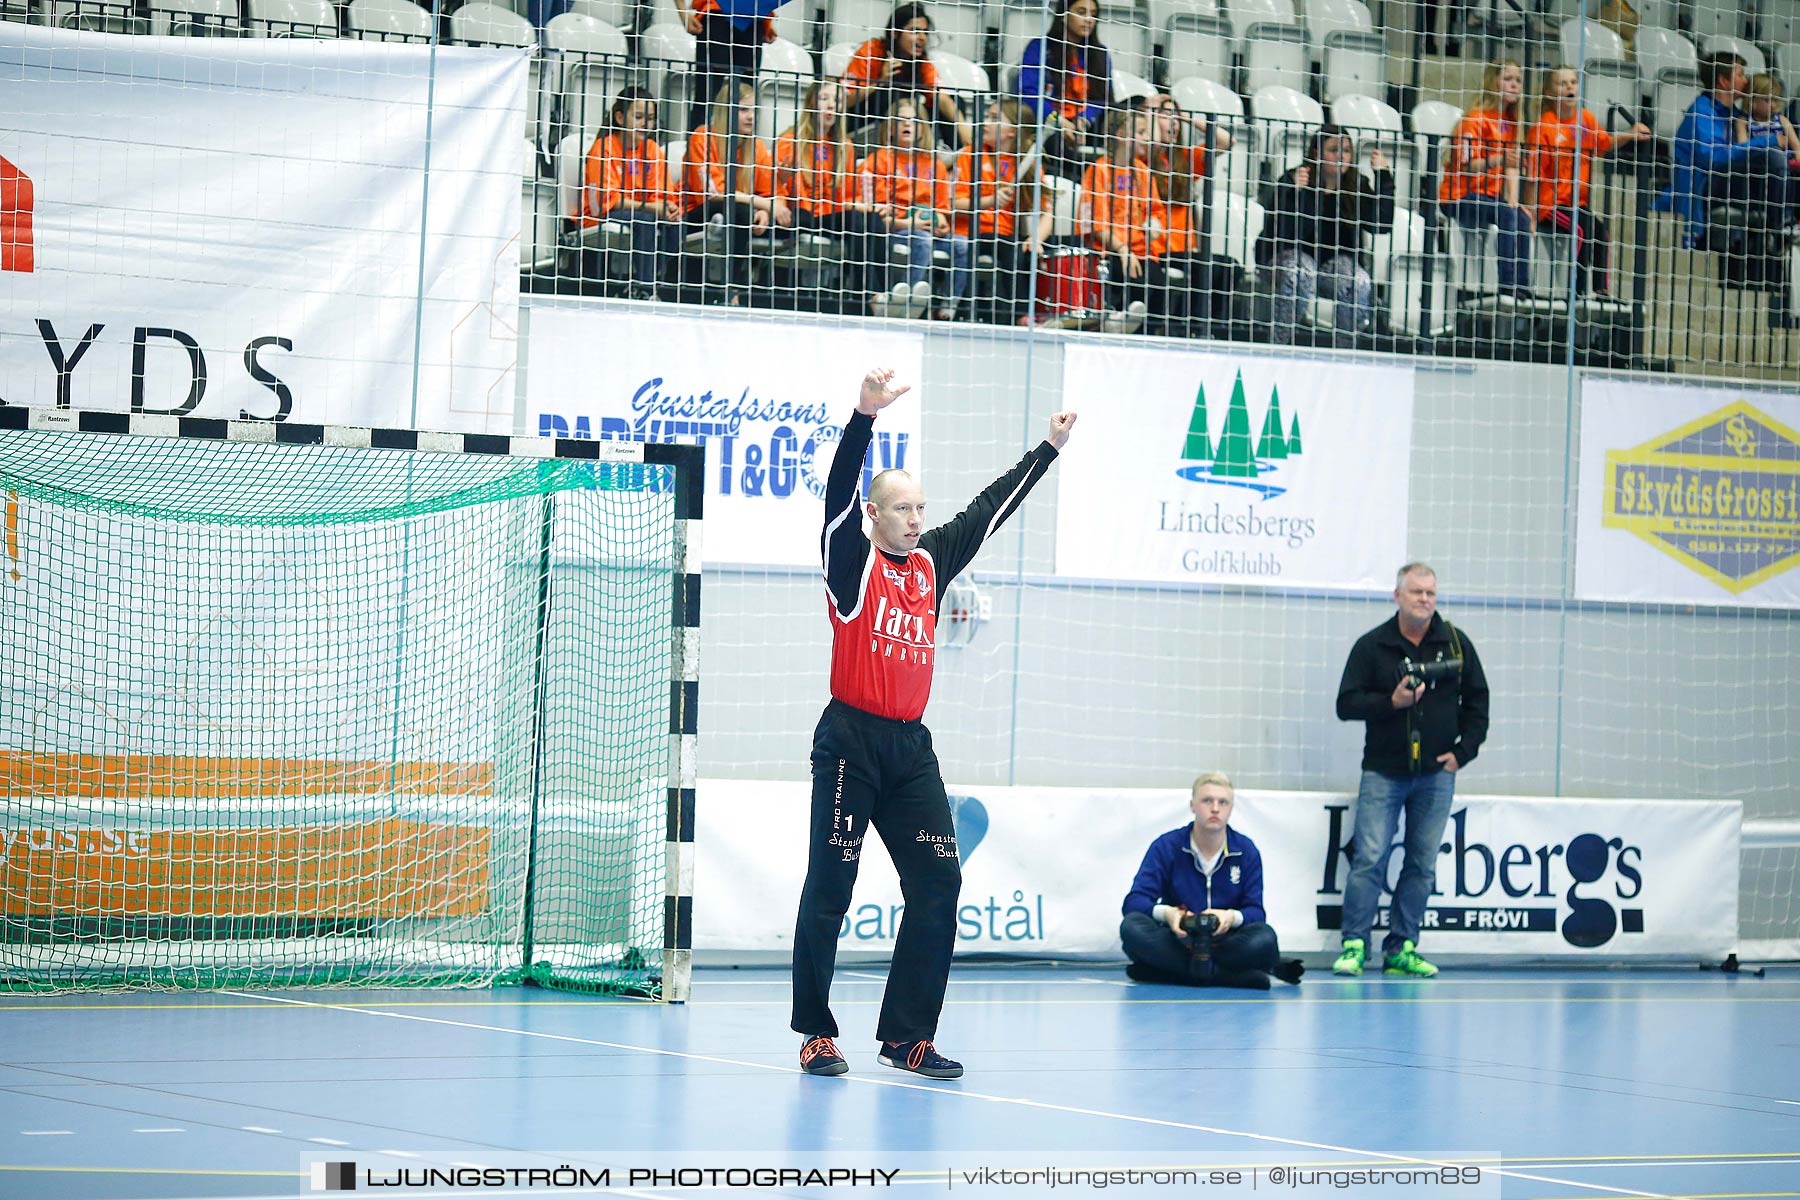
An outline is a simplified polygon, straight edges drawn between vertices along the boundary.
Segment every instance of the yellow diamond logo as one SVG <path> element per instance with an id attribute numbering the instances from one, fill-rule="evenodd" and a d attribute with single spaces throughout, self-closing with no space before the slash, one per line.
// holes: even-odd
<path id="1" fill-rule="evenodd" d="M 1800 436 L 1742 399 L 1633 448 L 1606 452 L 1603 527 L 1628 530 L 1734 594 L 1740 593 L 1791 568 L 1800 556 Z"/>

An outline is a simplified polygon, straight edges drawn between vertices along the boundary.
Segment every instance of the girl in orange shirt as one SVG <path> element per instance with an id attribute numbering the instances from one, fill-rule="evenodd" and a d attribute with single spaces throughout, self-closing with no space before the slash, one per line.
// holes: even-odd
<path id="1" fill-rule="evenodd" d="M 1559 67 L 1546 74 L 1543 113 L 1529 135 L 1532 176 L 1536 184 L 1535 210 L 1538 222 L 1575 236 L 1577 272 L 1576 293 L 1607 294 L 1608 230 L 1604 222 L 1587 207 L 1592 160 L 1630 142 L 1650 138 L 1650 130 L 1641 123 L 1617 137 L 1606 132 L 1592 112 L 1579 106 L 1579 77 L 1572 67 Z"/>
<path id="2" fill-rule="evenodd" d="M 751 275 L 750 242 L 753 235 L 792 225 L 792 210 L 775 192 L 773 165 L 767 144 L 755 135 L 756 115 L 754 86 L 738 80 L 718 89 L 707 121 L 689 135 L 679 202 L 691 231 L 703 231 L 710 222 L 722 226 L 727 249 L 725 301 L 733 305 L 746 304 Z"/>
<path id="3" fill-rule="evenodd" d="M 928 100 L 922 96 L 898 98 L 892 105 L 882 145 L 863 162 L 861 172 L 863 196 L 885 222 L 892 238 L 906 242 L 909 252 L 905 282 L 911 295 L 928 302 L 930 295 L 930 276 L 934 249 L 946 250 L 952 261 L 949 298 L 939 303 L 934 314 L 938 320 L 953 320 L 969 285 L 971 263 L 970 238 L 953 232 L 949 217 L 953 202 L 951 171 L 943 166 L 929 146 Z"/>
<path id="4" fill-rule="evenodd" d="M 1020 258 L 1040 252 L 1053 227 L 1052 195 L 1042 183 L 1026 112 L 1020 102 L 1010 98 L 988 105 L 978 145 L 962 152 L 957 158 L 952 197 L 954 233 L 970 238 L 972 260 L 988 254 L 995 263 L 995 282 L 990 319 L 1006 325 L 1017 322 L 1026 269 Z"/>
<path id="5" fill-rule="evenodd" d="M 669 196 L 663 152 L 651 135 L 656 125 L 655 103 L 647 89 L 629 86 L 620 93 L 609 110 L 608 128 L 602 131 L 588 151 L 579 222 L 586 228 L 606 218 L 629 225 L 632 248 L 630 298 L 655 300 L 659 253 L 669 251 L 681 210 Z M 599 274 L 596 251 L 583 251 L 583 275 L 592 279 Z"/>
<path id="6" fill-rule="evenodd" d="M 846 137 L 840 115 L 842 84 L 820 79 L 807 88 L 797 123 L 778 138 L 776 152 L 776 195 L 791 205 L 795 231 L 816 233 L 841 240 L 844 246 L 844 276 L 835 307 L 837 311 L 871 311 L 877 298 L 870 295 L 870 280 L 884 280 L 888 252 L 885 228 L 857 186 L 854 150 Z"/>
<path id="7" fill-rule="evenodd" d="M 924 3 L 910 2 L 897 6 L 884 33 L 859 45 L 842 78 L 846 89 L 844 106 L 852 133 L 892 113 L 892 105 L 900 98 L 925 97 L 928 126 L 933 110 L 948 130 L 954 130 L 957 146 L 970 145 L 973 131 L 951 92 L 939 88 L 936 68 L 927 55 L 932 22 Z"/>
<path id="8" fill-rule="evenodd" d="M 1530 296 L 1530 253 L 1533 218 L 1521 202 L 1520 177 L 1525 137 L 1523 68 L 1517 61 L 1505 60 L 1487 66 L 1480 102 L 1461 118 L 1446 153 L 1438 199 L 1457 224 L 1469 230 L 1497 228 L 1498 280 L 1501 293 L 1521 297 Z"/>

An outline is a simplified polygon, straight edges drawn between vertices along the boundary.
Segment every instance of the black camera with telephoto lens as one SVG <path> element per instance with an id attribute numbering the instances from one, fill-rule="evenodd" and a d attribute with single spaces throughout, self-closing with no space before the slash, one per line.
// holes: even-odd
<path id="1" fill-rule="evenodd" d="M 1218 930 L 1219 922 L 1217 916 L 1202 911 L 1201 913 L 1189 913 L 1182 917 L 1180 924 L 1182 931 L 1192 940 L 1194 957 L 1207 960 L 1211 957 L 1213 938 Z"/>
<path id="2" fill-rule="evenodd" d="M 1454 678 L 1460 673 L 1464 661 L 1460 658 L 1442 659 L 1430 662 L 1416 662 L 1409 658 L 1403 658 L 1400 667 L 1400 678 L 1415 688 L 1436 686 L 1439 681 Z"/>

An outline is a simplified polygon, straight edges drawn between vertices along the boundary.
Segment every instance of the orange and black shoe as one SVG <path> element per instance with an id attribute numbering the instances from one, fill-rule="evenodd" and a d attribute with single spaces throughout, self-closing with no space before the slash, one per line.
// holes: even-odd
<path id="1" fill-rule="evenodd" d="M 879 1056 L 880 1062 L 891 1067 L 934 1079 L 954 1079 L 963 1076 L 963 1065 L 939 1054 L 929 1039 L 907 1042 L 881 1042 Z"/>
<path id="2" fill-rule="evenodd" d="M 807 1074 L 826 1076 L 840 1075 L 849 1072 L 848 1063 L 838 1050 L 832 1038 L 822 1035 L 807 1038 L 800 1053 L 800 1065 Z"/>

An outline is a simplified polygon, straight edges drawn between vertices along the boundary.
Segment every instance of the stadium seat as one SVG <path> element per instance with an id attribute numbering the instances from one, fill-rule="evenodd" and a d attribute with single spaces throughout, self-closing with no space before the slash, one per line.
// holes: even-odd
<path id="1" fill-rule="evenodd" d="M 857 44 L 844 42 L 833 44 L 827 48 L 822 56 L 822 64 L 824 75 L 829 78 L 841 79 L 858 48 Z"/>
<path id="2" fill-rule="evenodd" d="M 1202 78 L 1223 84 L 1229 81 L 1232 69 L 1233 43 L 1229 24 L 1220 16 L 1183 12 L 1173 15 L 1164 35 L 1166 77 L 1172 81 L 1188 78 Z"/>
<path id="3" fill-rule="evenodd" d="M 558 274 L 567 278 L 579 273 L 579 254 L 583 251 L 595 251 L 599 259 L 599 279 L 623 282 L 629 279 L 630 232 L 622 222 L 607 220 L 583 227 L 577 221 L 582 205 L 581 191 L 585 183 L 585 162 L 588 143 L 573 133 L 561 138 L 555 155 L 556 209 L 559 230 L 558 245 L 565 253 L 558 255 Z"/>
<path id="4" fill-rule="evenodd" d="M 1747 38 L 1747 10 L 1749 6 L 1730 0 L 1693 0 L 1690 9 L 1690 26 L 1695 40 L 1703 45 L 1715 37 L 1742 39 Z"/>
<path id="5" fill-rule="evenodd" d="M 1148 13 L 1141 0 L 1099 0 L 1100 20 L 1097 35 L 1107 47 L 1113 68 L 1135 76 L 1149 78 L 1154 62 L 1154 46 Z"/>
<path id="6" fill-rule="evenodd" d="M 945 50 L 933 50 L 929 57 L 937 69 L 940 86 L 962 96 L 982 95 L 992 91 L 990 79 L 987 71 L 969 59 Z"/>
<path id="7" fill-rule="evenodd" d="M 1796 87 L 1800 87 L 1800 43 L 1784 42 L 1774 48 L 1776 71 L 1784 82 L 1794 79 Z"/>
<path id="8" fill-rule="evenodd" d="M 156 35 L 181 36 L 243 36 L 246 30 L 240 17 L 237 0 L 149 0 L 150 32 Z"/>
<path id="9" fill-rule="evenodd" d="M 1654 88 L 1653 110 L 1655 119 L 1650 125 L 1657 137 L 1671 142 L 1687 109 L 1701 92 L 1698 72 L 1669 69 L 1662 72 Z"/>
<path id="10" fill-rule="evenodd" d="M 1386 96 L 1388 80 L 1388 54 L 1385 36 L 1376 33 L 1334 32 L 1327 36 L 1324 49 L 1324 95 L 1328 102 L 1347 95 Z"/>
<path id="11" fill-rule="evenodd" d="M 1767 72 L 1766 60 L 1760 48 L 1750 41 L 1735 36 L 1715 35 L 1699 39 L 1703 55 L 1723 53 L 1735 53 L 1744 60 L 1746 73 L 1751 76 Z"/>
<path id="12" fill-rule="evenodd" d="M 1305 0 L 1303 8 L 1304 22 L 1314 62 L 1323 65 L 1329 37 L 1335 33 L 1371 34 L 1377 32 L 1368 7 L 1360 0 Z"/>
<path id="13" fill-rule="evenodd" d="M 929 6 L 933 24 L 931 48 L 934 53 L 940 51 L 977 63 L 983 61 L 985 54 L 986 26 L 985 9 L 981 1 L 934 0 Z"/>
<path id="14" fill-rule="evenodd" d="M 1159 39 L 1165 38 L 1168 30 L 1177 18 L 1184 15 L 1202 17 L 1216 20 L 1224 18 L 1221 0 L 1146 0 L 1146 12 L 1154 35 Z"/>
<path id="15" fill-rule="evenodd" d="M 1265 222 L 1265 207 L 1255 199 L 1230 191 L 1215 191 L 1208 229 L 1208 249 L 1213 255 L 1231 259 L 1245 269 L 1255 262 L 1254 249 Z"/>
<path id="16" fill-rule="evenodd" d="M 1775 47 L 1800 42 L 1800 0 L 1758 0 L 1758 38 L 1763 44 Z M 1776 57 L 1778 64 L 1780 56 L 1777 51 Z"/>
<path id="17" fill-rule="evenodd" d="M 610 101 L 628 83 L 629 49 L 625 32 L 594 17 L 568 11 L 551 19 L 545 27 L 544 38 L 552 66 L 549 78 L 553 82 L 547 93 L 554 105 L 555 118 L 566 132 L 580 134 L 585 147 L 604 124 Z"/>
<path id="18" fill-rule="evenodd" d="M 1599 119 L 1603 128 L 1615 133 L 1628 129 L 1639 119 L 1642 106 L 1640 77 L 1636 66 L 1630 62 L 1590 60 L 1587 66 L 1585 104 Z"/>
<path id="19" fill-rule="evenodd" d="M 1227 0 L 1227 15 L 1236 36 L 1241 39 L 1247 36 L 1250 30 L 1257 25 L 1303 28 L 1301 17 L 1292 0 Z"/>
<path id="20" fill-rule="evenodd" d="M 1217 189 L 1228 189 L 1246 196 L 1253 194 L 1260 184 L 1258 130 L 1246 120 L 1242 98 L 1235 91 L 1216 81 L 1195 77 L 1175 81 L 1171 88 L 1172 97 L 1180 108 L 1187 112 L 1205 114 L 1231 134 L 1234 145 L 1222 155 L 1211 154 L 1209 172 Z"/>
<path id="21" fill-rule="evenodd" d="M 1688 72 L 1697 71 L 1698 58 L 1695 46 L 1687 37 L 1671 29 L 1645 26 L 1640 28 L 1634 43 L 1642 93 L 1647 96 L 1653 94 L 1657 81 L 1663 72 L 1669 70 Z"/>
<path id="22" fill-rule="evenodd" d="M 800 0 L 792 0 L 777 8 L 770 16 L 777 38 L 792 42 L 810 50 L 816 30 L 812 7 Z"/>
<path id="23" fill-rule="evenodd" d="M 847 43 L 857 46 L 870 39 L 882 35 L 885 31 L 896 5 L 888 0 L 825 0 L 827 44 Z"/>
<path id="24" fill-rule="evenodd" d="M 620 30 L 629 31 L 633 28 L 638 6 L 635 0 L 568 0 L 567 12 L 591 17 Z"/>
<path id="25" fill-rule="evenodd" d="M 1622 37 L 1613 29 L 1596 21 L 1573 18 L 1562 23 L 1559 36 L 1561 63 L 1576 64 L 1600 60 L 1611 62 L 1629 61 Z"/>
<path id="26" fill-rule="evenodd" d="M 434 23 L 430 13 L 411 0 L 353 0 L 348 9 L 348 21 L 351 37 L 361 40 L 383 40 L 417 42 L 428 42 L 433 35 Z"/>
<path id="27" fill-rule="evenodd" d="M 451 41 L 464 45 L 530 47 L 537 45 L 537 32 L 528 20 L 507 8 L 477 0 L 458 9 L 450 17 Z"/>
<path id="28" fill-rule="evenodd" d="M 695 53 L 695 38 L 682 27 L 671 23 L 656 23 L 643 33 L 639 47 L 640 65 L 645 68 L 651 91 L 661 102 L 661 123 L 665 132 L 685 128 L 690 100 Z"/>
<path id="29" fill-rule="evenodd" d="M 1277 85 L 1260 89 L 1252 96 L 1252 110 L 1261 132 L 1265 162 L 1271 182 L 1303 159 L 1309 137 L 1324 123 L 1323 108 L 1310 97 L 1291 88 Z"/>
<path id="30" fill-rule="evenodd" d="M 1262 25 L 1253 26 L 1252 32 L 1242 41 L 1244 88 L 1253 95 L 1268 87 L 1281 86 L 1304 92 L 1308 89 L 1311 77 L 1309 54 L 1304 32 L 1297 26 Z"/>
<path id="31" fill-rule="evenodd" d="M 770 140 L 796 124 L 803 106 L 805 93 L 815 78 L 813 56 L 799 45 L 778 38 L 764 46 L 757 82 L 758 98 L 758 134 Z"/>
<path id="32" fill-rule="evenodd" d="M 335 38 L 339 36 L 336 9 L 326 0 L 248 0 L 249 28 L 252 36 L 272 37 Z"/>
<path id="33" fill-rule="evenodd" d="M 1448 154 L 1451 139 L 1463 113 L 1456 106 L 1440 101 L 1423 101 L 1414 107 L 1410 116 L 1415 162 L 1420 181 L 1421 197 L 1426 189 L 1431 189 L 1431 199 L 1435 201 L 1437 184 Z"/>
<path id="34" fill-rule="evenodd" d="M 1418 170 L 1416 143 L 1405 135 L 1401 115 L 1384 101 L 1365 95 L 1353 94 L 1341 97 L 1332 103 L 1331 116 L 1333 122 L 1353 132 L 1357 144 L 1359 166 L 1369 171 L 1368 159 L 1374 150 L 1380 149 L 1387 155 L 1395 178 L 1395 192 L 1398 205 L 1415 207 Z"/>
<path id="35" fill-rule="evenodd" d="M 1441 272 L 1432 272 L 1433 242 L 1428 224 L 1420 214 L 1403 205 L 1397 205 L 1390 230 L 1370 237 L 1371 274 L 1391 328 L 1414 336 L 1438 333 L 1448 326 L 1446 296 Z M 1426 278 L 1435 278 L 1428 312 L 1426 305 Z"/>
<path id="36" fill-rule="evenodd" d="M 1122 104 L 1136 98 L 1147 98 L 1157 95 L 1157 88 L 1148 80 L 1115 67 L 1112 76 L 1112 84 L 1115 102 Z"/>

